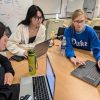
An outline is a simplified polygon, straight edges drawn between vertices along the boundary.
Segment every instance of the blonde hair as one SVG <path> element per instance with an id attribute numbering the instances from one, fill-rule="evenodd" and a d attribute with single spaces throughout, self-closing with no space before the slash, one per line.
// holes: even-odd
<path id="1" fill-rule="evenodd" d="M 85 13 L 82 9 L 78 9 L 74 11 L 72 15 L 72 21 L 76 18 L 81 15 L 84 15 L 85 18 L 87 18 Z"/>
<path id="2" fill-rule="evenodd" d="M 72 20 L 72 21 L 78 17 L 78 16 L 82 15 L 86 18 L 84 19 L 87 19 L 86 13 L 81 9 L 78 9 L 74 11 L 71 18 Z M 74 28 L 73 22 L 72 24 L 71 22 L 71 26 Z"/>

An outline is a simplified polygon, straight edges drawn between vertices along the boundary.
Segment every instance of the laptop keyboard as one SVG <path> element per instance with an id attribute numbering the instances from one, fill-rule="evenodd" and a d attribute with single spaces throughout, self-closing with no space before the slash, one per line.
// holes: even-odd
<path id="1" fill-rule="evenodd" d="M 49 97 L 46 85 L 45 78 L 44 76 L 39 76 L 31 78 L 33 79 L 33 90 L 34 100 L 50 100 Z"/>
<path id="2" fill-rule="evenodd" d="M 71 74 L 89 83 L 95 86 L 97 86 L 100 82 L 100 70 L 96 65 L 94 62 L 88 60 L 87 62 L 86 60 L 86 65 L 81 65 L 72 72 Z"/>

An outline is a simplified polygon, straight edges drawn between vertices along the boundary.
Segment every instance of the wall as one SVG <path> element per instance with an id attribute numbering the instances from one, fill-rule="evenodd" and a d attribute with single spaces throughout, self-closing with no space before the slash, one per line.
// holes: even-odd
<path id="1" fill-rule="evenodd" d="M 38 1 L 39 2 L 41 1 L 42 2 L 43 0 L 0 0 L 0 21 L 1 21 L 5 24 L 10 27 L 12 32 L 14 32 L 16 28 L 16 27 L 21 20 L 25 18 L 27 10 L 29 7 L 31 5 Z M 66 18 L 66 16 L 69 17 L 70 15 L 70 13 L 74 12 L 72 11 L 78 8 L 83 8 L 83 4 L 84 0 L 77 0 L 77 3 L 76 0 L 59 0 L 59 2 L 62 1 L 62 5 L 60 4 L 55 3 L 58 1 L 56 0 L 44 0 L 45 2 L 47 1 L 47 3 L 43 3 L 45 5 L 41 5 L 45 7 L 43 8 L 47 10 L 45 11 L 49 11 L 46 13 L 52 13 L 50 11 L 52 8 L 52 4 L 53 6 L 53 7 L 58 8 L 62 7 L 61 8 L 61 12 L 59 8 L 58 10 L 57 12 L 59 17 L 60 18 Z M 94 17 L 98 17 L 96 16 L 100 15 L 100 0 L 96 0 L 98 1 L 96 5 Z M 46 19 L 51 18 L 56 18 L 56 14 L 53 14 L 49 15 L 51 14 L 47 15 L 47 14 L 45 16 Z M 58 7 L 59 5 L 60 7 Z M 59 13 L 60 11 L 60 15 Z"/>
<path id="2" fill-rule="evenodd" d="M 44 12 L 45 13 L 46 12 L 47 13 L 48 10 L 48 15 L 46 14 L 45 17 L 46 19 L 51 18 L 56 18 L 56 14 L 58 14 L 59 18 L 66 18 L 66 16 L 71 16 L 69 15 L 70 11 L 71 13 L 76 9 L 80 9 L 78 8 L 82 9 L 83 7 L 83 1 L 85 0 L 77 0 L 78 1 L 76 2 L 76 0 L 59 0 L 55 1 L 57 0 L 41 0 L 41 2 L 39 3 L 40 0 L 34 0 L 33 1 L 34 4 L 38 4 L 41 8 L 45 9 Z M 49 14 L 49 13 L 54 7 L 54 13 L 55 11 L 57 12 L 53 14 L 53 13 Z M 60 1 L 62 1 L 62 4 L 59 5 L 58 3 L 60 3 Z M 61 8 L 61 12 L 60 13 L 59 8 Z M 49 3 L 46 4 L 47 1 Z M 46 2 L 44 3 L 43 1 L 44 1 Z M 76 3 L 78 2 L 80 3 Z"/>
<path id="3" fill-rule="evenodd" d="M 29 6 L 33 4 L 33 0 L 0 0 L 0 21 L 1 21 L 6 25 L 10 27 L 12 32 L 14 32 L 16 27 L 21 20 L 25 18 L 26 13 Z"/>
<path id="4" fill-rule="evenodd" d="M 95 17 L 100 17 L 100 0 L 96 0 L 96 4 L 94 14 L 94 16 L 92 17 L 97 18 Z"/>

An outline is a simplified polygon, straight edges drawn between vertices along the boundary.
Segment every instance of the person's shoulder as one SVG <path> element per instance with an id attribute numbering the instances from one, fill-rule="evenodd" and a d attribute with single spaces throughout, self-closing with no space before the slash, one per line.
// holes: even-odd
<path id="1" fill-rule="evenodd" d="M 88 25 L 85 25 L 86 29 L 86 30 L 91 31 L 95 30 L 90 26 Z"/>
<path id="2" fill-rule="evenodd" d="M 72 30 L 72 27 L 70 26 L 68 27 L 66 27 L 65 30 L 69 30 L 67 31 Z"/>
<path id="3" fill-rule="evenodd" d="M 64 35 L 71 35 L 72 32 L 73 34 L 73 29 L 70 25 L 69 27 L 66 27 L 64 33 Z"/>
<path id="4" fill-rule="evenodd" d="M 23 24 L 19 24 L 21 25 L 18 25 L 18 29 L 22 29 L 27 27 L 27 26 Z"/>
<path id="5" fill-rule="evenodd" d="M 41 24 L 40 25 L 41 28 L 45 29 L 45 25 Z"/>
<path id="6" fill-rule="evenodd" d="M 42 30 L 46 30 L 46 27 L 42 24 L 40 24 L 40 29 Z"/>
<path id="7" fill-rule="evenodd" d="M 68 32 L 66 33 L 71 32 L 73 31 L 73 28 L 70 26 L 65 28 L 65 32 Z"/>
<path id="8" fill-rule="evenodd" d="M 90 34 L 96 34 L 95 30 L 90 26 L 88 25 L 87 24 L 85 29 L 87 33 L 88 32 Z"/>
<path id="9" fill-rule="evenodd" d="M 8 60 L 8 58 L 2 54 L 0 54 L 0 59 L 3 60 Z"/>

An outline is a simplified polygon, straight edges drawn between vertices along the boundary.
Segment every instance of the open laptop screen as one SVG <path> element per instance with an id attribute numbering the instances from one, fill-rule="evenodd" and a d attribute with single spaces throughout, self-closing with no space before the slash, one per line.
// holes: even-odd
<path id="1" fill-rule="evenodd" d="M 36 45 L 35 45 L 34 49 L 37 56 L 38 57 L 39 57 L 47 52 L 49 46 L 50 40 L 51 39 L 47 40 Z"/>
<path id="2" fill-rule="evenodd" d="M 55 84 L 55 74 L 54 73 L 50 62 L 48 56 L 47 57 L 46 61 L 47 59 L 46 63 L 47 61 L 46 65 L 47 63 L 46 67 L 47 65 L 46 75 L 48 82 L 48 83 L 52 97 L 54 97 Z"/>

